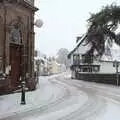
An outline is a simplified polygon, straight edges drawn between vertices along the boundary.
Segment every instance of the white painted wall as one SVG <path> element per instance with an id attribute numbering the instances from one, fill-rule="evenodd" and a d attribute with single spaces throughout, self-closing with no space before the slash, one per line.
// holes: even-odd
<path id="1" fill-rule="evenodd" d="M 113 62 L 100 62 L 100 73 L 116 73 L 116 67 L 113 67 Z M 120 65 L 118 68 L 118 72 L 120 72 Z"/>

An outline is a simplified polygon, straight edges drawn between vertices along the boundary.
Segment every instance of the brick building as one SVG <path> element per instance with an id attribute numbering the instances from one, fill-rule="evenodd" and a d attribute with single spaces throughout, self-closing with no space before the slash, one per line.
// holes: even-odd
<path id="1" fill-rule="evenodd" d="M 34 29 L 34 12 L 38 10 L 34 5 L 34 0 L 0 0 L 0 93 L 4 92 L 5 91 L 12 91 L 18 89 L 18 87 L 20 84 L 20 76 L 25 76 L 21 78 L 27 78 L 23 80 L 27 81 L 26 82 L 26 85 L 30 90 L 35 89 L 34 67 L 34 34 L 35 36 Z"/>

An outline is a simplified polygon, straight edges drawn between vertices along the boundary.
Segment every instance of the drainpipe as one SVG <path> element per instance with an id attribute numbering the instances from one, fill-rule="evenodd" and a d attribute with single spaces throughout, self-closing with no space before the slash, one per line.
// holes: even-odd
<path id="1" fill-rule="evenodd" d="M 6 67 L 5 69 L 6 65 L 6 22 L 7 10 L 4 2 L 3 0 L 3 4 L 4 14 L 4 44 L 3 42 L 4 46 L 4 50 L 3 57 L 4 55 L 3 60 L 4 65 L 3 63 L 3 70 L 5 74 Z"/>

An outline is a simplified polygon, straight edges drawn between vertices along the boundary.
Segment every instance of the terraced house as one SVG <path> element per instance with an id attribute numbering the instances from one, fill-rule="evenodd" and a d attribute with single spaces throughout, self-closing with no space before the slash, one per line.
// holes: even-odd
<path id="1" fill-rule="evenodd" d="M 0 93 L 13 91 L 17 89 L 20 84 L 20 75 L 22 79 L 23 78 L 26 83 L 26 86 L 31 90 L 35 89 L 34 69 L 34 35 L 35 37 L 34 28 L 34 12 L 38 10 L 34 5 L 34 0 L 0 0 Z"/>

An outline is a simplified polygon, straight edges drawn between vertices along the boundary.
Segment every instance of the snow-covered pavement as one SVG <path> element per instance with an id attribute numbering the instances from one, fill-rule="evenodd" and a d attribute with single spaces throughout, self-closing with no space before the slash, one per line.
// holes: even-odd
<path id="1" fill-rule="evenodd" d="M 112 119 L 119 120 L 120 118 L 120 87 L 116 87 L 111 85 L 107 85 L 94 83 L 86 82 L 78 80 L 72 80 L 69 73 L 63 73 L 61 74 L 48 77 L 40 77 L 39 84 L 37 90 L 32 92 L 26 92 L 26 105 L 20 105 L 20 100 L 21 94 L 19 93 L 12 94 L 10 95 L 0 96 L 0 120 L 114 120 Z"/>

